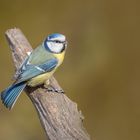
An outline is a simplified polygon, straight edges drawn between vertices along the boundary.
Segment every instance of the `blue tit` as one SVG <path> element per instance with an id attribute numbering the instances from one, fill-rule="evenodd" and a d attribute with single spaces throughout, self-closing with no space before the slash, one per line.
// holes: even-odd
<path id="1" fill-rule="evenodd" d="M 56 33 L 48 36 L 43 42 L 43 43 L 34 50 L 33 51 L 27 58 L 24 62 L 21 67 L 16 74 L 15 82 L 5 90 L 1 93 L 1 99 L 3 103 L 7 108 L 11 109 L 14 105 L 21 93 L 24 89 L 26 86 L 35 87 L 42 84 L 45 84 L 48 79 L 52 76 L 56 69 L 60 66 L 63 61 L 65 53 L 67 47 L 67 43 L 66 38 L 65 36 L 61 34 Z"/>

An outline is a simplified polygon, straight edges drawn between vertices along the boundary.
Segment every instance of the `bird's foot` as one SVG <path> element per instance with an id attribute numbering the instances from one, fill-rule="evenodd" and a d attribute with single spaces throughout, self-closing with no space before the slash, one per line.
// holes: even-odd
<path id="1" fill-rule="evenodd" d="M 61 89 L 57 89 L 53 87 L 45 87 L 48 93 L 49 92 L 62 93 L 64 94 L 65 92 Z"/>
<path id="2" fill-rule="evenodd" d="M 47 80 L 45 84 L 44 83 L 44 87 L 47 91 L 48 92 L 60 93 L 64 93 L 62 94 L 66 93 L 61 89 L 58 89 L 54 87 L 50 84 L 50 80 Z"/>

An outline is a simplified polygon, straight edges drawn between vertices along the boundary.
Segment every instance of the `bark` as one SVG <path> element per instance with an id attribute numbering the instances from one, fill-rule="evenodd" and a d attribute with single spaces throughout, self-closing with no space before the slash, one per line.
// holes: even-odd
<path id="1" fill-rule="evenodd" d="M 88 134 L 83 126 L 83 117 L 81 113 L 82 112 L 79 112 L 77 108 L 77 104 L 72 101 L 64 94 L 49 92 L 42 86 L 34 88 L 26 88 L 26 92 L 28 96 L 31 100 L 36 109 L 37 112 L 41 123 L 43 128 L 44 128 L 46 135 L 50 140 L 89 140 L 90 138 Z M 31 46 L 26 38 L 20 30 L 20 29 L 15 28 L 13 29 L 9 29 L 6 33 L 6 38 L 9 44 L 12 54 L 13 60 L 16 70 L 20 68 L 21 65 L 27 56 L 32 50 Z M 60 85 L 58 83 L 54 77 L 53 76 L 50 80 L 51 82 L 51 86 L 55 87 L 57 89 L 61 89 Z"/>

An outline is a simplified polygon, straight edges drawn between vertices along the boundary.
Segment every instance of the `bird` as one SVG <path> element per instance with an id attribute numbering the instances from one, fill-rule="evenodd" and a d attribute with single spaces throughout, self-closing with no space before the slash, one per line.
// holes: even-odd
<path id="1" fill-rule="evenodd" d="M 15 80 L 14 83 L 7 88 L 3 91 L 1 93 L 1 98 L 2 102 L 6 108 L 11 109 L 12 109 L 18 98 L 19 97 L 26 86 L 33 87 L 35 87 L 43 84 L 48 86 L 49 84 L 49 78 L 53 75 L 56 70 L 62 63 L 64 59 L 65 54 L 67 47 L 67 42 L 66 37 L 62 34 L 59 33 L 49 34 L 48 36 L 38 47 L 34 49 L 31 53 L 25 60 L 19 69 L 16 73 L 14 77 Z M 57 91 L 57 89 L 53 89 L 56 91 Z"/>

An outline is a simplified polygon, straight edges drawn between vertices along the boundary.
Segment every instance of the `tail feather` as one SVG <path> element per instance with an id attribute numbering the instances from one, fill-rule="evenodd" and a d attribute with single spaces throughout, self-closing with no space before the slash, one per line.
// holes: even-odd
<path id="1" fill-rule="evenodd" d="M 14 105 L 21 93 L 25 87 L 26 85 L 27 84 L 23 82 L 21 83 L 15 84 L 9 87 L 1 93 L 1 99 L 3 103 L 7 108 L 11 109 Z"/>
<path id="2" fill-rule="evenodd" d="M 14 88 L 10 94 L 5 98 L 4 102 L 7 106 L 8 105 L 12 104 L 12 102 L 16 102 L 15 101 L 20 94 L 21 88 L 19 87 L 15 87 L 17 88 Z"/>

